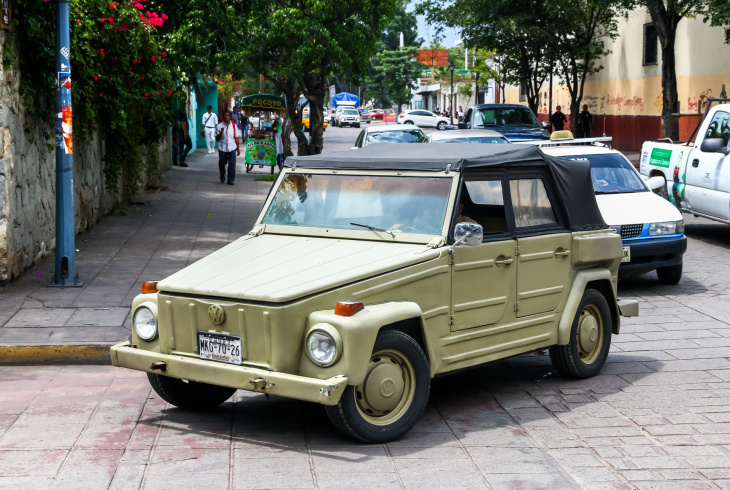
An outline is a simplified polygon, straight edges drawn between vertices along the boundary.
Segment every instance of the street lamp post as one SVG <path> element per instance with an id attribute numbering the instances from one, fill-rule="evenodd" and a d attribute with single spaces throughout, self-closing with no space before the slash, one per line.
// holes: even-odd
<path id="1" fill-rule="evenodd" d="M 56 102 L 57 121 L 56 128 L 56 216 L 55 272 L 50 286 L 81 286 L 75 268 L 75 237 L 73 191 L 73 156 L 71 78 L 70 57 L 69 14 L 69 0 L 58 0 L 56 12 L 56 73 L 57 77 Z"/>
<path id="2" fill-rule="evenodd" d="M 479 73 L 477 70 L 476 75 L 476 93 L 475 104 L 478 105 L 479 103 L 479 82 L 478 84 L 479 78 Z"/>
<path id="3" fill-rule="evenodd" d="M 453 125 L 453 106 L 454 104 L 453 99 L 454 101 L 453 94 L 453 83 L 454 71 L 455 67 L 453 63 L 454 62 L 452 62 L 449 67 L 451 74 L 451 80 L 450 101 L 450 105 L 449 109 L 450 115 L 450 124 Z"/>

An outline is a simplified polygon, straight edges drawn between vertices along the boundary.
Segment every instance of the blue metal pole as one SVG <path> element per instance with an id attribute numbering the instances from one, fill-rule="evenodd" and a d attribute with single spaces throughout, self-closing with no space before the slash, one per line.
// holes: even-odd
<path id="1" fill-rule="evenodd" d="M 56 105 L 57 116 L 56 135 L 56 228 L 55 271 L 51 286 L 81 286 L 75 268 L 75 237 L 73 191 L 73 149 L 70 51 L 69 16 L 69 0 L 57 0 L 56 33 L 56 62 L 57 82 Z"/>

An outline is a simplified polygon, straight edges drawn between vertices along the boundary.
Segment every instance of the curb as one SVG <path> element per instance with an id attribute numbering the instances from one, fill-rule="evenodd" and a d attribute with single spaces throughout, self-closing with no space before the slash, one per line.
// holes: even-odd
<path id="1" fill-rule="evenodd" d="M 111 364 L 110 353 L 110 347 L 114 344 L 86 344 L 82 345 L 45 345 L 13 346 L 0 346 L 0 365 L 31 364 Z"/>

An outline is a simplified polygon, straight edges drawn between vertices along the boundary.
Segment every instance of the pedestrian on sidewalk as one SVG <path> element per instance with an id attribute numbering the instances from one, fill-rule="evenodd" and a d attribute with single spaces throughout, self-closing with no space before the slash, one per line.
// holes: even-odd
<path id="1" fill-rule="evenodd" d="M 227 185 L 234 185 L 235 177 L 236 157 L 240 155 L 240 151 L 236 125 L 231 120 L 231 113 L 228 109 L 223 112 L 223 122 L 218 124 L 216 138 L 219 144 L 219 163 L 220 179 L 221 183 L 227 181 Z M 228 165 L 227 174 L 226 180 L 226 165 Z"/>
<path id="2" fill-rule="evenodd" d="M 274 115 L 275 119 L 272 126 L 272 131 L 274 132 L 276 148 L 277 156 L 277 165 L 280 171 L 283 167 L 284 155 L 284 150 L 282 138 L 282 126 L 279 117 L 275 116 Z"/>
<path id="3" fill-rule="evenodd" d="M 212 155 L 215 151 L 215 129 L 218 124 L 218 119 L 216 114 L 212 112 L 212 105 L 207 105 L 207 113 L 204 114 L 202 118 L 203 131 L 201 131 L 201 136 L 205 138 L 207 147 L 207 153 Z"/>
<path id="4" fill-rule="evenodd" d="M 587 104 L 583 104 L 583 110 L 579 114 L 578 138 L 591 138 L 591 129 L 593 129 L 594 125 L 591 112 L 590 114 Z"/>
<path id="5" fill-rule="evenodd" d="M 563 130 L 565 122 L 567 122 L 567 119 L 564 113 L 561 112 L 561 107 L 559 104 L 556 108 L 556 112 L 551 116 L 550 121 L 553 126 L 553 131 L 559 131 Z"/>
<path id="6" fill-rule="evenodd" d="M 186 114 L 180 110 L 178 114 L 179 130 L 177 137 L 179 158 L 179 167 L 189 167 L 184 160 L 192 148 L 192 141 L 189 134 L 189 126 Z"/>
<path id="7" fill-rule="evenodd" d="M 241 113 L 240 126 L 242 142 L 246 148 L 247 136 L 250 124 L 246 109 L 243 109 Z"/>

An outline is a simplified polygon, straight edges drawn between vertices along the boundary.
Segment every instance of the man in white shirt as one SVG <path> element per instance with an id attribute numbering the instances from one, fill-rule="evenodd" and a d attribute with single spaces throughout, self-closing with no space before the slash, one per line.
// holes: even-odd
<path id="1" fill-rule="evenodd" d="M 218 119 L 216 114 L 212 112 L 212 106 L 208 104 L 207 109 L 207 113 L 204 114 L 202 118 L 202 125 L 204 129 L 204 135 L 206 142 L 208 150 L 208 154 L 211 154 L 215 152 L 215 129 L 218 124 Z"/>
<path id="2" fill-rule="evenodd" d="M 229 110 L 223 111 L 223 122 L 217 125 L 216 132 L 216 139 L 219 144 L 219 161 L 220 181 L 223 183 L 226 179 L 226 165 L 228 165 L 227 180 L 227 185 L 234 185 L 235 176 L 236 158 L 240 153 L 238 137 L 236 125 L 231 120 L 231 114 Z"/>

